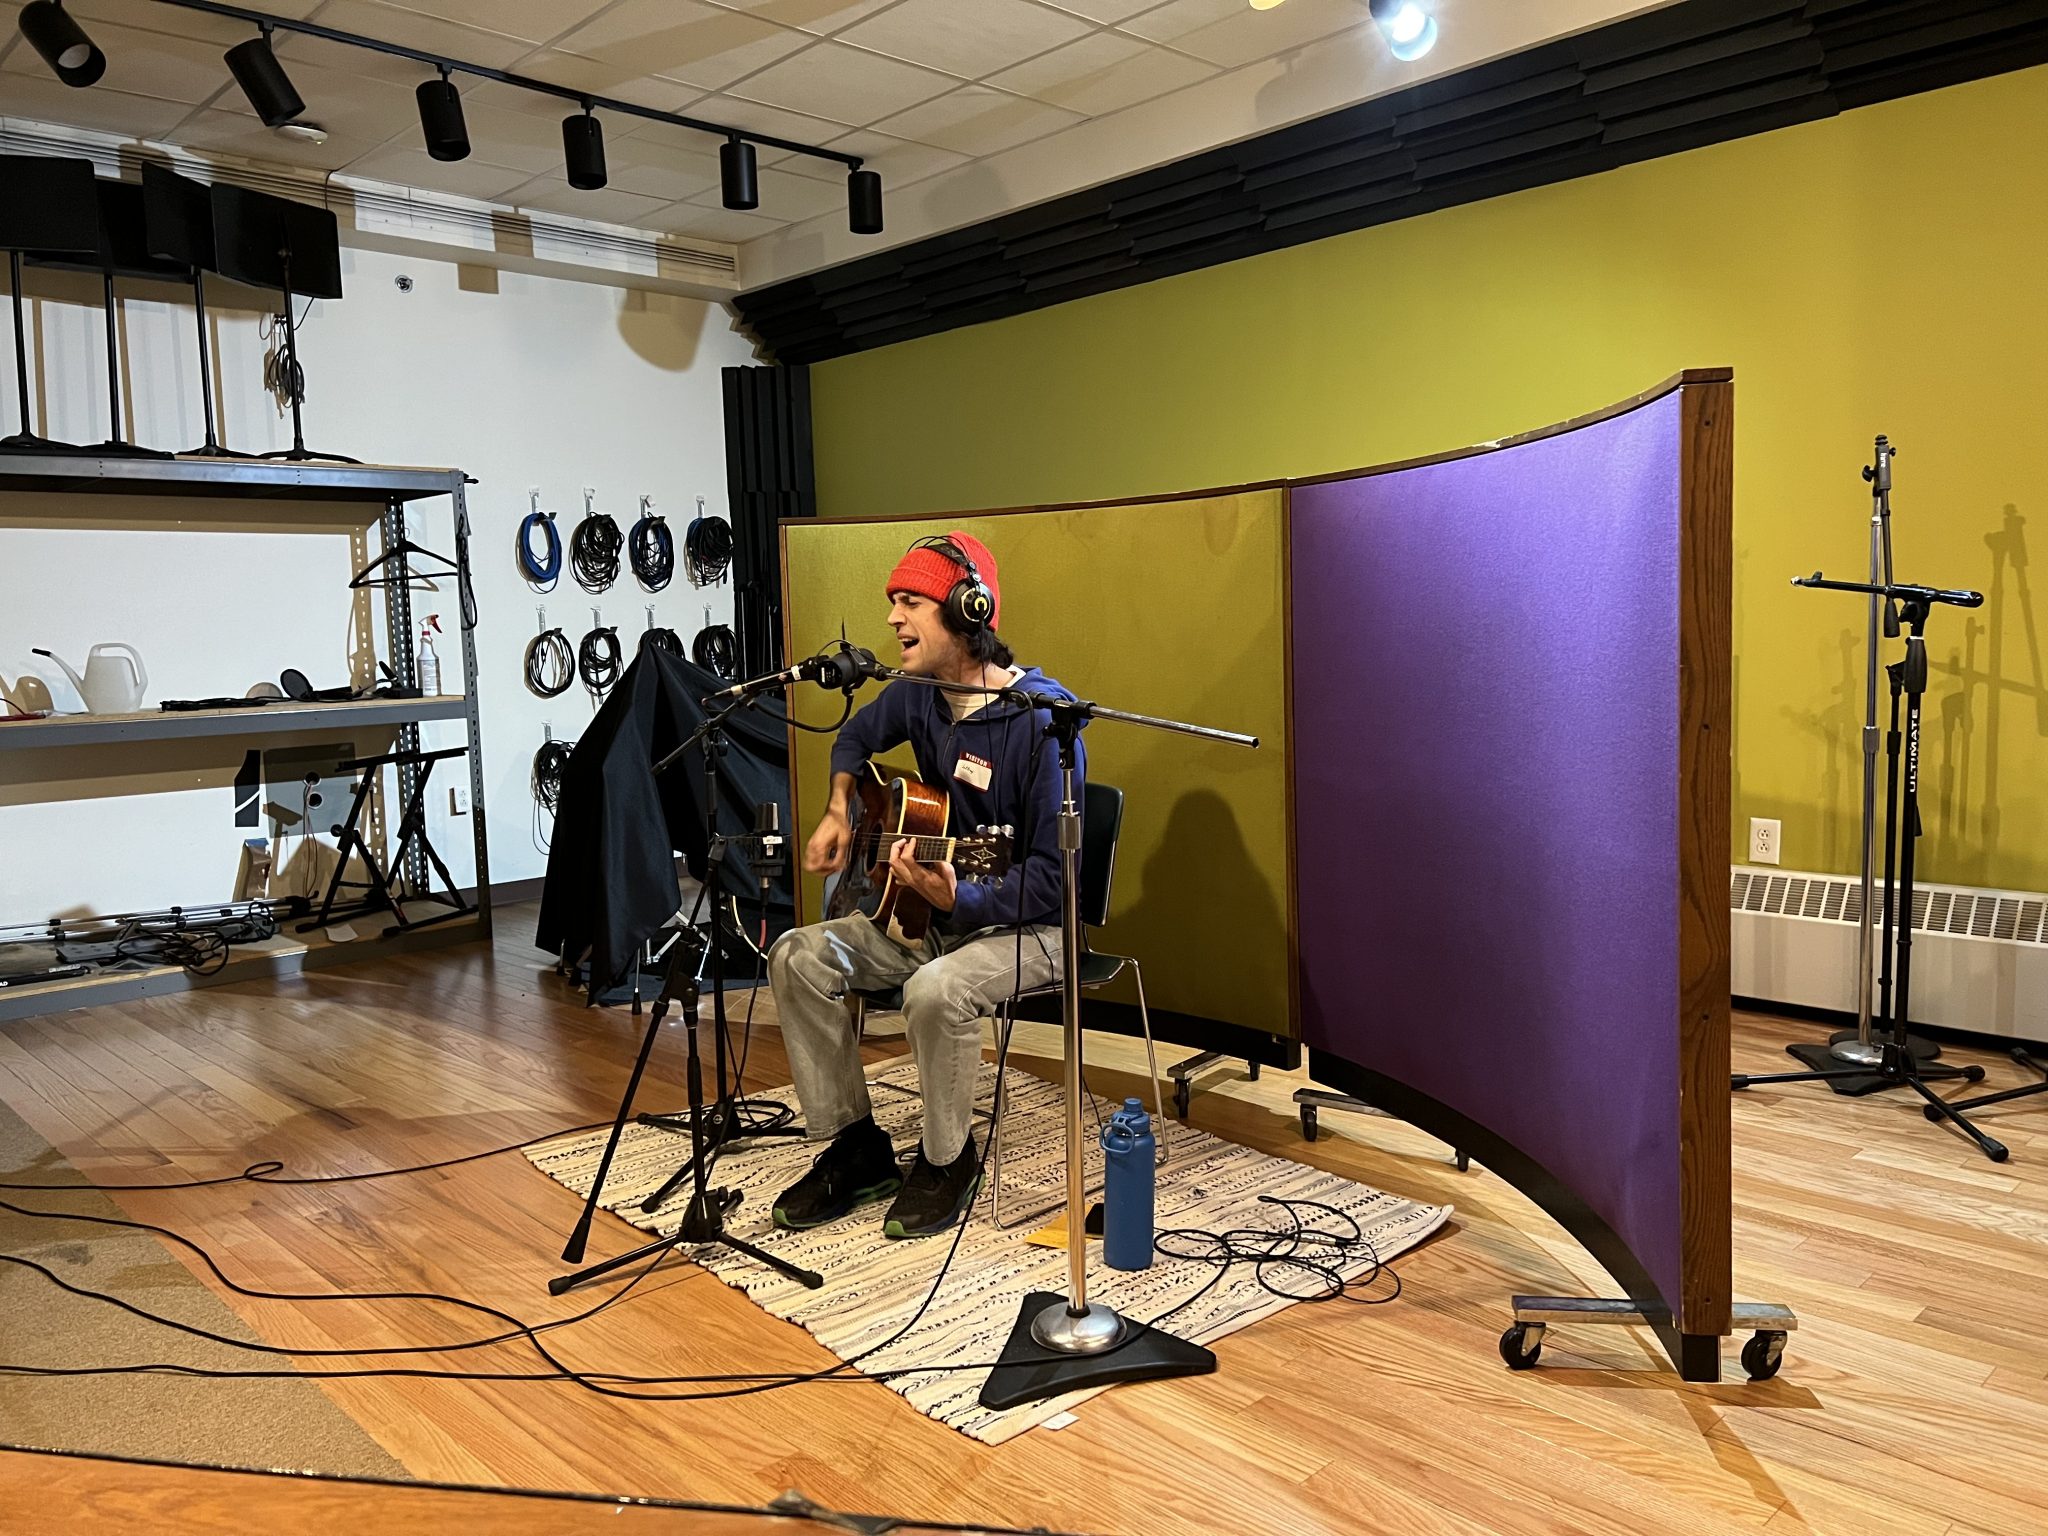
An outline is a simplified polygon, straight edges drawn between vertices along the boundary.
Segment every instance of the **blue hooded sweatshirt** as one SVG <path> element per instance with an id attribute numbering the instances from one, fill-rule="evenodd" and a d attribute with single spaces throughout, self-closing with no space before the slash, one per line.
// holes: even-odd
<path id="1" fill-rule="evenodd" d="M 921 777 L 950 794 L 949 832 L 958 836 L 980 825 L 1013 827 L 1021 842 L 1012 868 L 999 881 L 960 884 L 952 913 L 939 915 L 945 932 L 957 937 L 1018 923 L 1058 923 L 1060 915 L 1061 877 L 1057 835 L 1060 783 L 1057 744 L 1045 734 L 1052 718 L 1048 710 L 1025 711 L 1000 699 L 956 722 L 943 689 L 895 681 L 840 729 L 831 754 L 832 773 L 858 773 L 864 763 L 908 742 Z M 1036 668 L 1028 668 L 1013 686 L 1065 700 L 1075 696 Z M 1085 746 L 1076 742 L 1077 802 L 1085 779 Z M 986 771 L 987 788 L 978 786 Z"/>

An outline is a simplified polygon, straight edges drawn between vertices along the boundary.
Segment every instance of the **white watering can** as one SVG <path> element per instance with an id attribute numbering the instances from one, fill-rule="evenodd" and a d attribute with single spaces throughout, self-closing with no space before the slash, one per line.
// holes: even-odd
<path id="1" fill-rule="evenodd" d="M 53 661 L 79 691 L 87 711 L 93 713 L 125 713 L 139 710 L 148 681 L 147 674 L 138 652 L 129 644 L 115 642 L 94 645 L 90 650 L 83 677 L 48 650 L 36 648 L 34 653 Z"/>

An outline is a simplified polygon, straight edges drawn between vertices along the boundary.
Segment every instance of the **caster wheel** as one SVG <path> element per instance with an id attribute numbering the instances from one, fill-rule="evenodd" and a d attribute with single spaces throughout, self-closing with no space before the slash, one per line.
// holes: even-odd
<path id="1" fill-rule="evenodd" d="M 1517 1323 L 1506 1329 L 1499 1339 L 1499 1350 L 1504 1363 L 1512 1370 L 1527 1370 L 1535 1367 L 1541 1355 L 1541 1333 L 1531 1342 L 1528 1325 Z"/>
<path id="2" fill-rule="evenodd" d="M 1189 1114 L 1191 1090 L 1186 1079 L 1176 1080 L 1173 1099 L 1176 1118 L 1186 1121 Z"/>
<path id="3" fill-rule="evenodd" d="M 1317 1108 L 1312 1105 L 1302 1105 L 1300 1109 L 1300 1120 L 1303 1134 L 1306 1140 L 1313 1142 L 1318 1139 L 1319 1129 L 1319 1117 Z"/>
<path id="4" fill-rule="evenodd" d="M 1741 1354 L 1741 1362 L 1750 1381 L 1765 1381 L 1775 1376 L 1780 1368 L 1786 1335 L 1783 1331 L 1765 1330 L 1755 1334 L 1744 1345 Z"/>

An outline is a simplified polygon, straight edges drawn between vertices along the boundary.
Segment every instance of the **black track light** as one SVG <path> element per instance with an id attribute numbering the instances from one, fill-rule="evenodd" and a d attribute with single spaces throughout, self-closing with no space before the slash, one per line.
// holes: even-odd
<path id="1" fill-rule="evenodd" d="M 426 149 L 432 158 L 441 161 L 457 161 L 467 158 L 471 150 L 464 117 L 460 93 L 450 80 L 448 68 L 442 67 L 439 79 L 421 82 L 415 90 Z"/>
<path id="2" fill-rule="evenodd" d="M 103 77 L 108 63 L 103 52 L 90 40 L 74 18 L 64 10 L 59 0 L 35 0 L 22 9 L 17 22 L 21 33 L 64 85 L 79 88 L 91 86 Z"/>
<path id="3" fill-rule="evenodd" d="M 720 148 L 722 200 L 724 208 L 735 210 L 752 210 L 759 204 L 757 160 L 755 145 L 733 135 Z"/>
<path id="4" fill-rule="evenodd" d="M 852 233 L 860 235 L 880 234 L 883 230 L 883 207 L 881 178 L 877 171 L 856 168 L 849 172 L 847 185 L 848 195 L 849 229 Z"/>
<path id="5" fill-rule="evenodd" d="M 223 58 L 250 104 L 266 127 L 278 128 L 304 113 L 305 104 L 274 54 L 271 44 L 271 26 L 263 23 L 259 35 L 228 49 Z"/>
<path id="6" fill-rule="evenodd" d="M 602 126 L 586 106 L 584 113 L 564 118 L 562 127 L 567 176 L 570 185 L 580 190 L 602 189 L 608 181 L 603 141 Z"/>

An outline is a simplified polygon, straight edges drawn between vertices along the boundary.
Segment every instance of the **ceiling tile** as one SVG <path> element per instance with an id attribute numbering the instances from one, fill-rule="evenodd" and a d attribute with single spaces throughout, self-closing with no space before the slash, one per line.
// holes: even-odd
<path id="1" fill-rule="evenodd" d="M 847 205 L 843 182 L 837 185 L 771 168 L 762 168 L 758 171 L 759 205 L 752 213 L 783 222 L 798 222 Z M 685 200 L 698 206 L 722 208 L 720 191 L 716 185 Z"/>
<path id="2" fill-rule="evenodd" d="M 957 83 L 953 77 L 832 41 L 823 41 L 749 78 L 731 93 L 750 100 L 828 118 L 852 127 L 866 126 L 883 117 L 944 93 Z"/>
<path id="3" fill-rule="evenodd" d="M 165 5 L 153 0 L 66 0 L 66 8 L 83 21 L 116 23 L 171 35 L 217 43 L 220 49 L 258 34 L 251 23 Z M 304 19 L 311 16 L 323 0 L 268 0 L 254 8 L 282 18 Z M 95 29 L 89 24 L 86 29 L 90 35 Z"/>
<path id="4" fill-rule="evenodd" d="M 588 191 L 569 187 L 560 175 L 538 178 L 509 194 L 507 200 L 519 207 L 632 228 L 646 228 L 646 215 L 664 206 L 664 200 L 611 187 Z"/>
<path id="5" fill-rule="evenodd" d="M 640 75 L 652 75 L 710 89 L 719 89 L 810 44 L 811 35 L 695 0 L 622 0 L 584 25 L 560 37 L 556 48 Z"/>
<path id="6" fill-rule="evenodd" d="M 672 81 L 630 75 L 618 68 L 570 54 L 545 49 L 518 62 L 515 72 L 550 84 L 606 96 L 662 111 L 681 111 L 704 94 L 700 89 Z M 580 110 L 575 101 L 481 79 L 464 87 L 465 102 L 476 101 L 501 110 L 523 113 L 555 122 Z M 627 131 L 627 118 L 608 120 L 607 137 Z M 646 121 L 633 117 L 634 124 Z"/>
<path id="7" fill-rule="evenodd" d="M 491 164 L 472 156 L 459 162 L 436 161 L 421 148 L 387 146 L 343 167 L 343 175 L 407 187 L 420 188 L 488 201 L 501 201 L 515 188 L 526 184 L 533 178 L 528 170 Z"/>
<path id="8" fill-rule="evenodd" d="M 879 171 L 886 188 L 906 185 L 965 163 L 967 157 L 952 151 L 889 136 L 872 130 L 862 128 L 833 141 L 826 147 L 863 157 L 866 168 Z M 818 174 L 824 174 L 824 163 L 793 158 L 789 165 L 793 171 L 805 165 L 822 167 Z M 838 169 L 832 169 L 834 179 L 843 179 Z M 815 174 L 804 169 L 801 174 Z"/>
<path id="9" fill-rule="evenodd" d="M 337 132 L 319 146 L 285 138 L 262 126 L 254 116 L 245 113 L 203 109 L 194 113 L 167 136 L 169 141 L 201 153 L 225 154 L 248 160 L 265 161 L 326 170 L 337 170 L 380 147 L 381 139 Z"/>
<path id="10" fill-rule="evenodd" d="M 1339 31 L 1371 24 L 1365 0 L 1290 0 L 1274 9 L 1256 12 L 1241 0 L 1169 0 L 1169 3 L 1123 22 L 1120 29 L 1173 47 L 1229 69 L 1290 50 Z"/>
<path id="11" fill-rule="evenodd" d="M 538 43 L 548 43 L 604 8 L 612 0 L 384 0 L 393 7 L 443 18 L 469 26 Z"/>
<path id="12" fill-rule="evenodd" d="M 0 115 L 111 133 L 161 139 L 193 110 L 188 104 L 103 89 L 81 90 L 67 87 L 46 74 L 8 75 L 0 99 Z"/>
<path id="13" fill-rule="evenodd" d="M 329 0 L 314 18 L 322 25 L 493 68 L 505 69 L 532 50 L 531 42 L 366 0 Z M 275 36 L 275 53 L 288 67 L 297 59 L 405 85 L 409 89 L 435 72 L 429 67 L 415 61 L 325 39 L 279 32 Z"/>
<path id="14" fill-rule="evenodd" d="M 738 244 L 785 227 L 786 221 L 757 214 L 707 207 L 690 202 L 678 202 L 647 217 L 644 227 L 684 235 L 689 235 L 734 244 Z"/>
<path id="15" fill-rule="evenodd" d="M 1161 0 L 1042 0 L 1046 4 L 1080 15 L 1098 23 L 1111 24 L 1117 23 L 1159 4 Z"/>
<path id="16" fill-rule="evenodd" d="M 194 105 L 209 101 L 232 81 L 218 48 L 208 43 L 98 21 L 88 33 L 107 55 L 107 70 L 94 90 L 105 89 Z M 25 42 L 10 51 L 0 67 L 8 73 L 38 76 L 56 82 L 41 56 Z M 0 93 L 0 109 L 11 110 L 12 85 Z"/>
<path id="17" fill-rule="evenodd" d="M 1164 48 L 1113 32 L 1099 32 L 990 77 L 992 85 L 1091 116 L 1102 116 L 1217 74 L 1216 67 Z"/>
<path id="18" fill-rule="evenodd" d="M 978 79 L 1079 37 L 1091 30 L 1087 21 L 1022 0 L 976 0 L 969 6 L 957 0 L 906 0 L 843 31 L 838 40 L 969 79 Z"/>
<path id="19" fill-rule="evenodd" d="M 558 111 L 547 116 L 495 107 L 465 94 L 464 115 L 474 154 L 490 162 L 522 169 L 530 175 L 561 166 L 563 149 L 559 118 L 574 110 L 570 103 L 558 103 Z M 605 128 L 608 146 L 616 136 L 610 124 Z"/>
<path id="20" fill-rule="evenodd" d="M 738 129 L 771 135 L 803 143 L 818 145 L 845 132 L 845 125 L 795 111 L 716 93 L 693 101 L 686 110 L 689 116 Z M 635 129 L 635 136 L 666 135 L 677 130 L 648 122 Z M 786 154 L 763 147 L 760 152 L 761 164 L 770 163 L 770 155 Z"/>
<path id="21" fill-rule="evenodd" d="M 829 35 L 892 4 L 896 0 L 710 0 L 722 8 L 743 12 L 752 16 L 818 35 Z"/>
<path id="22" fill-rule="evenodd" d="M 719 161 L 712 139 L 671 128 L 669 137 L 691 142 L 668 142 L 648 136 L 631 136 L 607 140 L 607 161 L 611 186 L 672 202 L 719 184 Z"/>
<path id="23" fill-rule="evenodd" d="M 995 154 L 1084 120 L 1080 114 L 999 91 L 984 85 L 966 85 L 947 95 L 875 124 L 880 131 L 973 157 Z"/>

